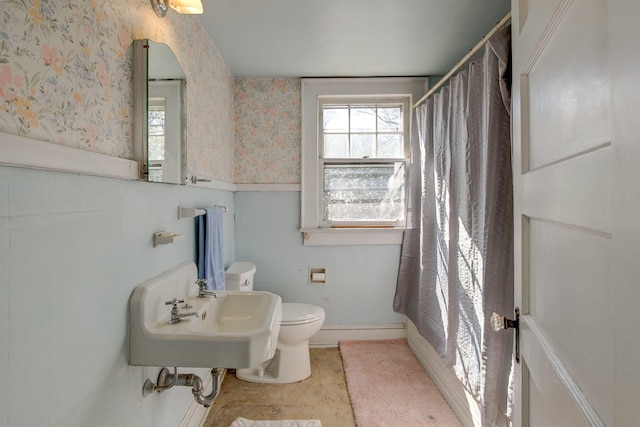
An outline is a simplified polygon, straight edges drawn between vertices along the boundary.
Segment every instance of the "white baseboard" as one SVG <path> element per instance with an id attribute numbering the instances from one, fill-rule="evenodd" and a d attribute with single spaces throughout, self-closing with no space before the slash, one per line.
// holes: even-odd
<path id="1" fill-rule="evenodd" d="M 337 347 L 340 340 L 366 340 L 389 339 L 397 339 L 406 337 L 406 332 L 404 324 L 389 324 L 387 325 L 351 325 L 325 326 L 310 340 L 310 347 Z"/>
<path id="2" fill-rule="evenodd" d="M 199 427 L 203 426 L 211 407 L 207 408 L 199 404 L 194 400 L 191 404 L 181 423 L 179 427 Z"/>
<path id="3" fill-rule="evenodd" d="M 462 384 L 455 375 L 445 364 L 437 353 L 433 348 L 418 332 L 414 324 L 408 319 L 406 319 L 407 327 L 407 341 L 409 346 L 443 396 L 458 418 L 464 427 L 470 427 L 481 426 L 481 422 L 480 409 L 477 403 L 473 398 L 464 388 Z"/>

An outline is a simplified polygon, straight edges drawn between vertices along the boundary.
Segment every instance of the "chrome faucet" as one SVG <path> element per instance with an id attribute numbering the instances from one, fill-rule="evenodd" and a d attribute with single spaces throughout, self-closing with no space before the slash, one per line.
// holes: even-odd
<path id="1" fill-rule="evenodd" d="M 171 312 L 171 318 L 168 322 L 168 324 L 175 324 L 181 321 L 183 317 L 193 316 L 199 319 L 199 314 L 196 312 L 180 313 L 178 309 L 178 304 L 182 303 L 185 301 L 174 298 L 170 301 L 165 301 L 165 305 L 173 305 Z"/>
<path id="2" fill-rule="evenodd" d="M 210 296 L 217 298 L 217 296 L 215 292 L 214 291 L 206 290 L 205 287 L 208 281 L 208 279 L 197 279 L 196 282 L 199 288 L 199 292 L 198 297 L 202 298 Z"/>

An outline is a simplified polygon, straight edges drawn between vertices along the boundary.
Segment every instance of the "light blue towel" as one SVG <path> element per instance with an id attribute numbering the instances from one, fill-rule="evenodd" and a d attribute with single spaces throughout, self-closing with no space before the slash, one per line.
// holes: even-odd
<path id="1" fill-rule="evenodd" d="M 206 287 L 209 290 L 225 290 L 225 277 L 223 251 L 223 210 L 218 208 L 205 209 L 206 214 L 198 217 L 198 278 L 208 280 Z"/>

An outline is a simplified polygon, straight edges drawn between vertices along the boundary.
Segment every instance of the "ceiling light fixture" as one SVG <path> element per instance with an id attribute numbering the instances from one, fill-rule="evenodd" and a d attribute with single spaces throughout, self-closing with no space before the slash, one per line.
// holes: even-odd
<path id="1" fill-rule="evenodd" d="M 203 8 L 201 0 L 150 0 L 154 12 L 160 17 L 165 17 L 168 7 L 170 7 L 180 14 L 203 14 Z"/>

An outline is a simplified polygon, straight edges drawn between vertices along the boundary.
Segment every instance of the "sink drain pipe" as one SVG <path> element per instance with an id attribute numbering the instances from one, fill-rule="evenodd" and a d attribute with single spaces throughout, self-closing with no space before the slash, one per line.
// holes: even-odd
<path id="1" fill-rule="evenodd" d="M 194 374 L 178 374 L 177 367 L 174 367 L 174 374 L 170 373 L 169 369 L 165 367 L 159 373 L 156 385 L 149 379 L 146 380 L 143 387 L 143 396 L 145 397 L 155 392 L 162 392 L 176 386 L 185 386 L 192 387 L 192 393 L 196 402 L 206 407 L 210 407 L 218 395 L 220 391 L 222 381 L 226 372 L 226 368 L 213 368 L 210 373 L 212 378 L 212 389 L 211 393 L 207 395 L 203 395 L 204 389 L 204 385 L 202 379 L 198 376 Z"/>

